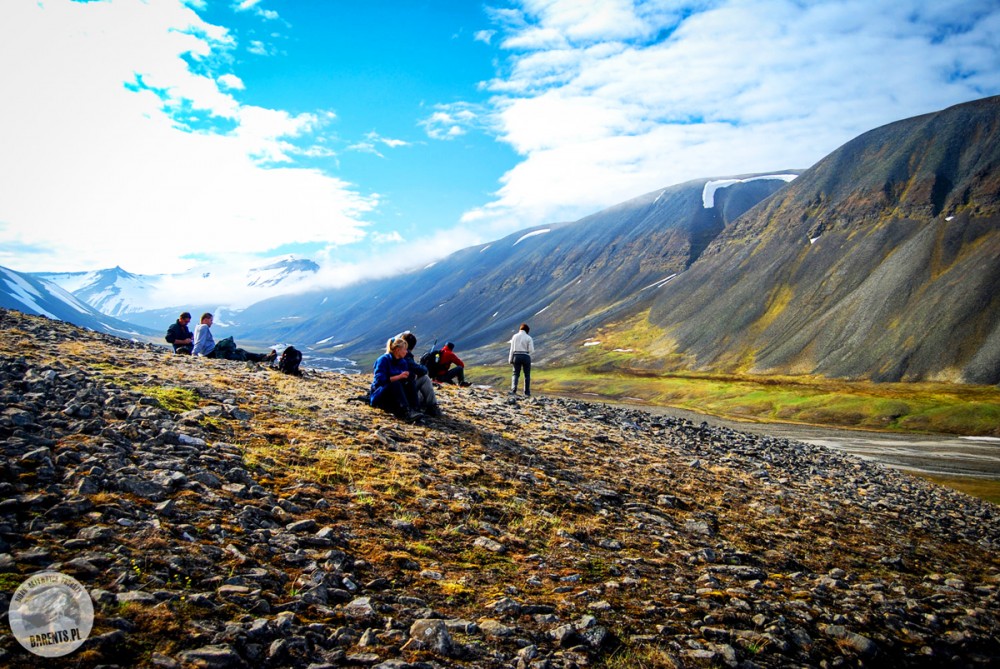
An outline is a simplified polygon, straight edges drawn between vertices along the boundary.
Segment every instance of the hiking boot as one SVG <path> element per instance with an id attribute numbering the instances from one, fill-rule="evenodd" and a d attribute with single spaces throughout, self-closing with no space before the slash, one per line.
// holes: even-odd
<path id="1" fill-rule="evenodd" d="M 472 385 L 471 382 L 464 381 L 459 384 L 461 388 L 462 387 L 468 387 Z"/>
<path id="2" fill-rule="evenodd" d="M 272 349 L 264 358 L 262 362 L 271 363 L 278 358 L 276 350 Z"/>

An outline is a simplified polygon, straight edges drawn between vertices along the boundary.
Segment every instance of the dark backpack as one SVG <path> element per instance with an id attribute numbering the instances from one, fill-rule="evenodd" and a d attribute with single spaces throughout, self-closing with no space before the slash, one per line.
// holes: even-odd
<path id="1" fill-rule="evenodd" d="M 232 336 L 220 340 L 217 342 L 213 352 L 216 358 L 231 360 L 239 360 L 238 350 Z"/>
<path id="2" fill-rule="evenodd" d="M 278 370 L 284 373 L 294 375 L 301 375 L 300 366 L 302 359 L 302 353 L 292 346 L 288 346 L 283 351 L 278 362 Z"/>
<path id="3" fill-rule="evenodd" d="M 433 350 L 423 355 L 420 359 L 420 364 L 427 368 L 428 374 L 432 379 L 436 377 L 440 370 L 440 362 L 441 350 L 437 350 Z"/>

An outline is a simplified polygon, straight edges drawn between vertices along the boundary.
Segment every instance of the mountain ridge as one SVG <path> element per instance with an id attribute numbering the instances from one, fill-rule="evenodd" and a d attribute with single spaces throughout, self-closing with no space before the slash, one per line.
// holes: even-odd
<path id="1" fill-rule="evenodd" d="M 685 354 L 693 368 L 760 373 L 801 373 L 885 381 L 930 379 L 978 383 L 1000 383 L 1000 194 L 1000 98 L 991 98 L 880 127 L 853 140 L 802 174 L 786 190 L 757 207 L 718 236 L 691 270 L 660 293 L 649 320 L 667 331 L 676 352 Z"/>

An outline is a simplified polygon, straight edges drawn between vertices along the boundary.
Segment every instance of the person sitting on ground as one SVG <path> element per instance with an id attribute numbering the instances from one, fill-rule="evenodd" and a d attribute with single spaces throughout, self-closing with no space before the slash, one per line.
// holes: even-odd
<path id="1" fill-rule="evenodd" d="M 456 383 L 463 387 L 471 386 L 471 382 L 466 382 L 464 375 L 464 362 L 454 354 L 454 343 L 448 341 L 442 349 L 439 359 L 439 366 L 436 381 L 443 383 Z M 452 363 L 456 364 L 454 368 L 449 369 Z"/>
<path id="2" fill-rule="evenodd" d="M 411 376 L 409 363 L 405 358 L 408 349 L 406 340 L 400 336 L 387 340 L 386 352 L 375 361 L 373 368 L 373 379 L 370 389 L 370 405 L 384 410 L 406 420 L 412 420 L 421 415 L 414 408 L 417 403 L 413 386 L 404 382 Z"/>
<path id="3" fill-rule="evenodd" d="M 177 321 L 169 327 L 165 336 L 165 340 L 172 345 L 175 354 L 190 354 L 192 350 L 193 336 L 187 325 L 191 320 L 191 314 L 185 311 L 181 313 Z"/>
<path id="4" fill-rule="evenodd" d="M 530 384 L 531 356 L 534 352 L 533 341 L 529 334 L 530 329 L 527 323 L 522 323 L 518 331 L 510 341 L 509 362 L 513 367 L 511 388 L 510 392 L 515 395 L 518 388 L 519 376 L 522 370 L 524 374 L 524 396 L 530 396 Z"/>
<path id="5" fill-rule="evenodd" d="M 417 406 L 425 413 L 430 416 L 436 416 L 440 415 L 433 384 L 426 367 L 415 360 L 413 352 L 416 348 L 417 338 L 412 332 L 406 331 L 401 336 L 407 343 L 408 348 L 405 358 L 409 364 L 411 374 L 407 382 L 413 384 L 417 399 Z"/>
<path id="6" fill-rule="evenodd" d="M 212 314 L 207 312 L 202 315 L 200 324 L 196 328 L 194 334 L 194 342 L 191 352 L 192 356 L 199 356 L 209 358 L 256 362 L 271 361 L 277 356 L 274 350 L 267 354 L 252 353 L 241 348 L 237 348 L 229 336 L 217 345 L 210 329 L 214 319 Z M 222 346 L 224 341 L 228 346 Z"/>

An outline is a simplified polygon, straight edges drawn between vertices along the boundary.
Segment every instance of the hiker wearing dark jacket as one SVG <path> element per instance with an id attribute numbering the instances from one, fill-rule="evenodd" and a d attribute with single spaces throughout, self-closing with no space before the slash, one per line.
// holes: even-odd
<path id="1" fill-rule="evenodd" d="M 443 383 L 448 382 L 455 382 L 464 387 L 472 384 L 465 381 L 464 372 L 464 364 L 460 358 L 454 354 L 454 343 L 448 341 L 442 349 L 439 360 L 439 368 L 436 380 Z M 450 370 L 449 368 L 453 362 L 456 366 Z"/>
<path id="2" fill-rule="evenodd" d="M 522 323 L 518 331 L 512 338 L 510 342 L 509 363 L 513 366 L 511 392 L 516 394 L 521 370 L 524 374 L 524 394 L 530 397 L 530 384 L 531 356 L 534 352 L 534 347 L 532 339 L 529 334 L 530 329 L 526 323 Z"/>
<path id="3" fill-rule="evenodd" d="M 405 358 L 409 364 L 410 377 L 407 382 L 413 384 L 418 403 L 418 407 L 428 415 L 435 416 L 440 414 L 432 381 L 425 366 L 415 361 L 413 352 L 416 348 L 417 338 L 413 333 L 406 331 L 401 336 L 407 343 L 408 348 Z"/>
<path id="4" fill-rule="evenodd" d="M 405 382 L 410 376 L 410 363 L 404 358 L 408 350 L 406 341 L 400 336 L 387 340 L 386 352 L 376 360 L 373 367 L 373 379 L 370 389 L 370 404 L 405 419 L 411 419 L 419 415 L 415 410 L 416 398 Z"/>
<path id="5" fill-rule="evenodd" d="M 177 321 L 168 328 L 165 338 L 165 340 L 173 346 L 173 350 L 175 354 L 190 354 L 192 349 L 193 336 L 188 327 L 191 317 L 190 312 L 182 312 Z"/>

